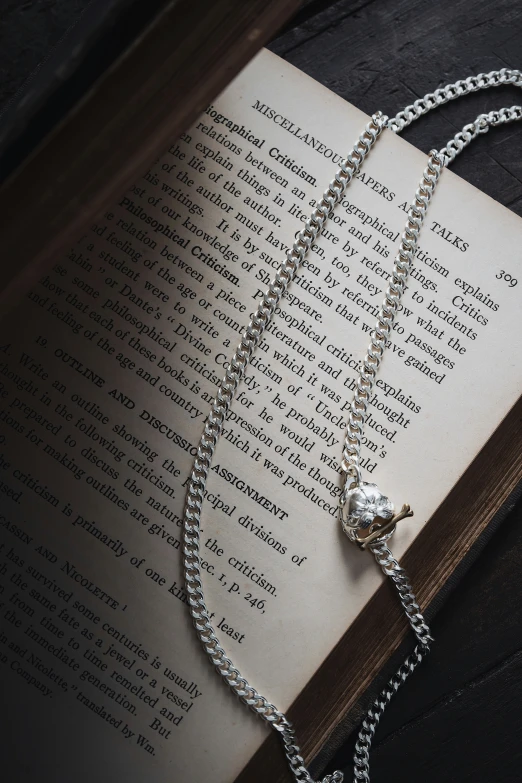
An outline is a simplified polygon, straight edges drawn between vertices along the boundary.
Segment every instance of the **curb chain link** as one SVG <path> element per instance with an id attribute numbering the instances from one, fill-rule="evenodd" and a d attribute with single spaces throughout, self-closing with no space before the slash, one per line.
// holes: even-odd
<path id="1" fill-rule="evenodd" d="M 331 182 L 275 275 L 244 332 L 217 391 L 200 440 L 190 477 L 184 514 L 183 545 L 183 561 L 186 591 L 190 610 L 198 637 L 210 660 L 225 682 L 241 701 L 280 733 L 291 772 L 298 783 L 314 783 L 302 757 L 291 722 L 243 677 L 222 648 L 212 626 L 203 591 L 200 563 L 200 522 L 206 484 L 216 446 L 237 389 L 252 356 L 281 299 L 296 275 L 305 257 L 385 127 L 397 133 L 433 108 L 466 94 L 491 87 L 508 84 L 522 87 L 522 71 L 503 69 L 463 80 L 431 93 L 416 101 L 390 120 L 380 112 L 374 114 Z M 491 127 L 522 119 L 522 106 L 514 106 L 478 116 L 474 123 L 465 126 L 440 152 L 432 151 L 411 206 L 383 303 L 362 364 L 347 423 L 341 466 L 347 475 L 359 481 L 359 458 L 363 428 L 372 388 L 414 259 L 421 227 L 441 172 L 471 141 Z M 432 638 L 406 574 L 386 545 L 387 535 L 369 546 L 380 568 L 392 581 L 418 643 L 367 711 L 358 736 L 354 757 L 354 782 L 369 783 L 369 754 L 372 741 L 382 713 L 393 696 L 427 654 Z M 337 771 L 324 777 L 320 783 L 342 783 L 344 774 Z"/>
<path id="2" fill-rule="evenodd" d="M 359 376 L 350 408 L 344 442 L 341 468 L 359 483 L 359 461 L 364 425 L 368 407 L 377 374 L 398 310 L 417 248 L 420 231 L 443 166 L 442 161 L 436 152 L 432 151 L 413 201 L 409 210 L 406 224 L 385 295 L 384 301 L 379 312 L 376 325 L 371 334 L 369 347 L 359 369 Z"/>
<path id="3" fill-rule="evenodd" d="M 215 667 L 240 700 L 276 729 L 286 733 L 289 748 L 294 747 L 289 733 L 291 726 L 286 717 L 255 690 L 240 674 L 226 655 L 213 630 L 203 594 L 199 553 L 199 536 L 201 509 L 212 458 L 227 415 L 239 383 L 245 372 L 248 362 L 272 317 L 279 302 L 291 282 L 310 247 L 320 234 L 328 218 L 353 178 L 359 171 L 367 155 L 384 128 L 386 119 L 380 112 L 368 124 L 325 192 L 320 202 L 303 228 L 260 303 L 241 339 L 218 390 L 204 428 L 191 474 L 186 501 L 184 527 L 184 563 L 186 588 L 190 609 L 200 641 Z M 300 772 L 302 759 L 295 753 L 293 767 L 301 775 L 298 780 L 311 781 Z"/>
<path id="4" fill-rule="evenodd" d="M 504 68 L 498 71 L 492 71 L 488 73 L 481 73 L 456 82 L 427 94 L 402 110 L 392 119 L 388 123 L 388 128 L 397 134 L 413 122 L 431 110 L 460 97 L 488 88 L 506 85 L 522 87 L 522 71 Z"/>
<path id="5" fill-rule="evenodd" d="M 489 128 L 497 126 L 522 119 L 522 107 L 515 104 L 515 106 L 503 108 L 497 111 L 492 111 L 487 114 L 482 114 L 478 116 L 474 123 L 468 124 L 449 141 L 446 146 L 439 151 L 444 161 L 445 166 L 452 162 L 478 135 L 488 132 Z"/>

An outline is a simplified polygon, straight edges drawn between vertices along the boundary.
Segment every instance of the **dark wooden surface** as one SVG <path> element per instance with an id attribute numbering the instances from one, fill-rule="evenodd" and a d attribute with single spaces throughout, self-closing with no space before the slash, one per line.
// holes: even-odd
<path id="1" fill-rule="evenodd" d="M 2 250 L 9 263 L 0 265 L 0 307 L 4 314 L 82 234 L 88 225 L 116 201 L 199 115 L 298 7 L 297 0 L 178 0 L 159 0 L 151 18 L 144 19 L 132 39 L 121 53 L 87 89 L 83 88 L 81 98 L 39 142 L 22 164 L 8 177 L 0 189 L 0 214 L 10 217 L 2 226 Z M 125 26 L 130 16 L 130 7 L 144 4 L 124 2 L 116 26 Z"/>
<path id="2" fill-rule="evenodd" d="M 379 726 L 372 761 L 372 783 L 514 783 L 522 780 L 522 591 L 519 584 L 522 571 L 522 505 L 518 503 L 435 617 L 432 626 L 436 642 L 429 658 L 400 692 Z M 311 0 L 270 48 L 369 114 L 378 108 L 390 113 L 440 85 L 469 74 L 503 67 L 522 68 L 522 5 L 509 1 L 496 2 L 447 0 L 436 2 L 369 0 L 331 2 Z M 36 57 L 43 57 L 84 3 L 65 0 L 36 3 L 0 2 L 3 42 L 8 29 L 9 47 L 0 46 L 0 70 L 5 99 L 30 71 Z M 454 171 L 522 216 L 522 124 L 489 132 L 455 163 Z M 462 125 L 483 111 L 522 102 L 522 92 L 503 87 L 466 98 L 430 114 L 406 131 L 404 137 L 424 150 L 441 145 Z M 349 781 L 353 736 L 342 744 L 328 769 L 345 768 Z M 30 47 L 24 36 L 30 29 Z"/>
<path id="3" fill-rule="evenodd" d="M 522 472 L 522 397 L 493 435 L 400 560 L 415 587 L 417 601 L 429 622 L 468 569 L 505 517 L 516 496 L 522 495 L 520 480 Z M 294 725 L 303 756 L 311 763 L 315 774 L 331 757 L 332 753 L 346 745 L 349 737 L 358 728 L 369 706 L 380 692 L 384 683 L 395 673 L 414 644 L 395 593 L 390 583 L 384 582 L 286 712 Z M 248 763 L 234 783 L 290 783 L 292 779 L 282 754 L 278 736 L 271 732 L 260 749 Z M 314 627 L 320 627 L 320 617 L 313 617 Z M 371 563 L 362 559 L 361 567 L 371 567 Z"/>
<path id="4" fill-rule="evenodd" d="M 372 760 L 372 783 L 493 783 L 513 783 L 522 781 L 522 506 L 519 502 L 436 616 L 432 625 L 436 642 L 429 658 L 399 693 L 378 728 Z M 391 114 L 436 87 L 474 73 L 507 67 L 522 69 L 522 5 L 511 1 L 441 0 L 435 3 L 413 0 L 341 2 L 308 2 L 298 19 L 270 46 L 275 52 L 369 114 L 379 108 Z M 522 123 L 491 132 L 479 140 L 453 165 L 454 172 L 522 216 Z M 441 145 L 461 126 L 483 111 L 522 102 L 522 90 L 499 88 L 467 97 L 429 114 L 404 132 L 404 137 L 423 150 Z M 355 736 L 345 741 L 325 770 L 344 769 L 349 781 Z"/>

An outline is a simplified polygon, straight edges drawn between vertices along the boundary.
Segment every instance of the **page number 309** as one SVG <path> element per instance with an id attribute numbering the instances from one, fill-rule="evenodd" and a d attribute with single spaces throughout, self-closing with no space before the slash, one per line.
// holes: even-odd
<path id="1" fill-rule="evenodd" d="M 500 270 L 496 277 L 496 278 L 500 280 L 504 280 L 510 287 L 515 287 L 519 281 L 512 276 L 512 275 L 504 270 Z"/>

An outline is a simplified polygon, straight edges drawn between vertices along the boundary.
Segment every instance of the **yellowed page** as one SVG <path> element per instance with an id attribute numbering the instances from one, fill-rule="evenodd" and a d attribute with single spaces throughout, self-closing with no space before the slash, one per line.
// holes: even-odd
<path id="1" fill-rule="evenodd" d="M 0 351 L 0 456 L 2 625 L 0 655 L 7 718 L 3 736 L 17 780 L 90 781 L 232 781 L 269 731 L 229 694 L 201 652 L 191 625 L 182 584 L 180 538 L 186 479 L 214 389 L 260 295 L 292 240 L 369 118 L 275 56 L 263 51 L 200 119 L 41 281 L 12 319 L 3 324 Z M 280 709 L 286 709 L 380 584 L 375 564 L 343 538 L 335 519 L 343 427 L 358 365 L 365 351 L 410 204 L 427 156 L 385 131 L 286 296 L 242 384 L 216 453 L 203 515 L 202 554 L 206 597 L 218 635 L 239 670 Z M 362 475 L 376 481 L 398 506 L 408 501 L 416 513 L 394 536 L 394 552 L 402 554 L 520 394 L 522 360 L 509 339 L 516 327 L 522 230 L 520 219 L 449 172 L 444 172 L 422 235 L 421 249 L 381 371 L 365 432 Z"/>

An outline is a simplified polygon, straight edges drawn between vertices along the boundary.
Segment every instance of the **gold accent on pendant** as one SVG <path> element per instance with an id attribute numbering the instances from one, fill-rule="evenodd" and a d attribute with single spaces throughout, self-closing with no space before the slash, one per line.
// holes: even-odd
<path id="1" fill-rule="evenodd" d="M 359 533 L 355 533 L 354 538 L 355 543 L 362 549 L 367 549 L 370 544 L 375 542 L 388 533 L 393 533 L 396 525 L 400 521 L 405 518 L 413 516 L 413 511 L 411 511 L 409 504 L 404 504 L 400 512 L 387 521 L 383 519 L 380 525 L 378 516 L 375 521 L 368 529 L 368 535 L 361 537 Z"/>

